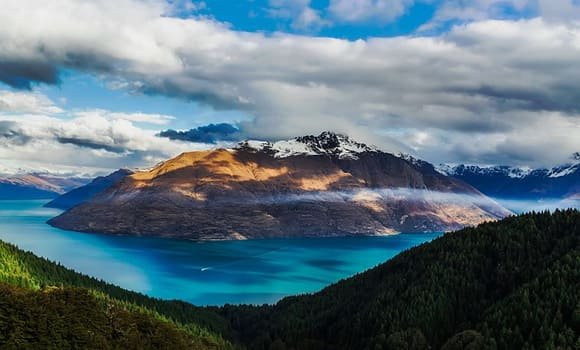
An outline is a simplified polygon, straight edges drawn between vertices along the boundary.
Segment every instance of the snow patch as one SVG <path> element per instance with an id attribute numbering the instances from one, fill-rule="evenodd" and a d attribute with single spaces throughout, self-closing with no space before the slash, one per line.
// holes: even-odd
<path id="1" fill-rule="evenodd" d="M 554 168 L 552 169 L 548 172 L 548 176 L 551 178 L 556 178 L 565 176 L 570 175 L 574 173 L 580 169 L 580 164 L 574 164 L 572 165 Z"/>
<path id="2" fill-rule="evenodd" d="M 522 179 L 529 176 L 538 177 L 545 177 L 556 178 L 571 175 L 580 171 L 580 153 L 575 153 L 572 158 L 572 162 L 564 165 L 554 167 L 550 169 L 534 169 L 527 167 L 494 166 L 486 165 L 465 165 L 441 164 L 435 167 L 436 170 L 442 174 L 450 176 L 459 176 L 468 174 L 490 176 L 506 176 L 512 178 Z"/>
<path id="3" fill-rule="evenodd" d="M 325 155 L 342 159 L 358 159 L 361 153 L 370 152 L 381 152 L 378 148 L 370 146 L 354 141 L 345 135 L 341 135 L 329 132 L 324 132 L 318 136 L 304 136 L 289 140 L 285 140 L 274 142 L 251 140 L 244 141 L 238 144 L 238 148 L 251 150 L 257 152 L 263 152 L 271 155 L 277 158 L 285 158 L 295 156 L 308 156 Z"/>

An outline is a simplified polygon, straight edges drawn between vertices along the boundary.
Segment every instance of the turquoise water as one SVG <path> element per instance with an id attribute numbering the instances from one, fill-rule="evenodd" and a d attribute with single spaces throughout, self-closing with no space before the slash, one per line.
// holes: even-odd
<path id="1" fill-rule="evenodd" d="M 284 239 L 213 242 L 200 242 L 87 234 L 60 230 L 45 224 L 46 220 L 58 214 L 59 210 L 43 208 L 44 201 L 0 201 L 0 239 L 62 264 L 77 271 L 99 278 L 128 289 L 165 299 L 179 299 L 200 305 L 220 305 L 226 303 L 272 303 L 285 296 L 316 291 L 331 283 L 365 270 L 392 257 L 401 251 L 438 237 L 441 233 L 417 234 L 402 234 L 388 237 Z"/>

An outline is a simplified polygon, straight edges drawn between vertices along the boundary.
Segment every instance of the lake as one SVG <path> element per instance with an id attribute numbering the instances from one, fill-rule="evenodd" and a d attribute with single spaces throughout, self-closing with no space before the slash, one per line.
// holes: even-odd
<path id="1" fill-rule="evenodd" d="M 111 236 L 64 231 L 47 225 L 46 220 L 59 214 L 59 210 L 41 207 L 46 201 L 0 201 L 0 239 L 83 273 L 129 289 L 155 297 L 167 299 L 180 299 L 199 305 L 222 305 L 226 303 L 273 303 L 285 296 L 317 291 L 332 283 L 372 267 L 407 249 L 438 237 L 441 233 L 409 234 L 381 237 L 314 238 L 207 242 L 200 242 L 120 236 Z"/>

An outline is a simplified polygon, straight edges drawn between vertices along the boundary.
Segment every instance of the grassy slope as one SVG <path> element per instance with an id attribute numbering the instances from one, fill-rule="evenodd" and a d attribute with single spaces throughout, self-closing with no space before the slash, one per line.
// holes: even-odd
<path id="1" fill-rule="evenodd" d="M 193 306 L 187 303 L 176 301 L 164 301 L 147 297 L 77 273 L 0 241 L 0 348 L 51 348 L 47 344 L 53 341 L 52 348 L 77 348 L 79 344 L 85 344 L 80 348 L 127 348 L 127 344 L 132 344 L 139 348 L 160 348 L 177 349 L 225 349 L 233 347 L 221 334 L 229 335 L 229 328 L 223 319 L 210 310 Z"/>

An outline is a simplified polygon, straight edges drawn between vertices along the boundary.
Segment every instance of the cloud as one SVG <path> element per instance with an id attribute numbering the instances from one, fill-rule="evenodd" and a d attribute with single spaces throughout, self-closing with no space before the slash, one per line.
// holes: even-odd
<path id="1" fill-rule="evenodd" d="M 120 146 L 114 146 L 107 143 L 92 141 L 94 140 L 71 137 L 65 137 L 57 136 L 56 139 L 58 143 L 64 144 L 68 144 L 77 146 L 83 148 L 87 148 L 97 150 L 101 150 L 112 153 L 122 154 L 128 151 L 124 147 Z"/>
<path id="2" fill-rule="evenodd" d="M 538 9 L 541 14 L 545 18 L 550 21 L 578 21 L 580 18 L 580 5 L 578 1 L 572 0 L 538 0 Z"/>
<path id="3" fill-rule="evenodd" d="M 55 84 L 59 82 L 58 73 L 58 68 L 49 62 L 29 61 L 25 58 L 21 58 L 14 61 L 6 58 L 0 61 L 0 81 L 15 88 L 30 90 L 33 86 L 34 83 L 40 83 Z"/>
<path id="4" fill-rule="evenodd" d="M 102 117 L 113 120 L 124 120 L 133 122 L 157 125 L 164 125 L 169 123 L 175 119 L 175 117 L 167 115 L 160 114 L 140 113 L 142 112 L 129 113 L 113 112 L 105 110 L 99 109 L 95 109 L 93 110 L 89 110 L 77 112 L 76 113 L 77 116 L 89 117 L 94 116 L 98 117 Z"/>
<path id="5" fill-rule="evenodd" d="M 322 18 L 319 12 L 310 7 L 306 7 L 301 10 L 292 23 L 292 28 L 300 30 L 310 30 L 317 31 L 324 27 L 329 26 L 330 22 Z"/>
<path id="6" fill-rule="evenodd" d="M 507 165 L 517 164 L 535 167 L 551 166 L 568 162 L 570 155 L 577 151 L 580 147 L 577 135 L 580 128 L 580 120 L 558 112 L 544 112 L 539 115 L 527 113 L 512 113 L 500 115 L 498 117 L 512 120 L 514 127 L 511 131 L 498 130 L 487 133 L 447 133 L 441 130 L 431 129 L 424 129 L 419 132 L 413 131 L 398 136 L 408 139 L 414 150 L 428 160 L 434 161 L 444 154 L 455 163 L 485 164 L 492 165 L 498 164 Z"/>
<path id="7" fill-rule="evenodd" d="M 178 15 L 184 16 L 183 15 L 187 16 L 198 11 L 202 10 L 207 8 L 207 5 L 205 1 L 191 0 L 167 0 L 168 8 L 166 11 L 166 15 L 175 15 L 180 16 Z"/>
<path id="8" fill-rule="evenodd" d="M 16 122 L 10 121 L 0 121 L 0 145 L 10 144 L 17 145 L 24 145 L 31 141 L 31 137 L 27 135 L 21 130 Z"/>
<path id="9" fill-rule="evenodd" d="M 162 131 L 157 136 L 168 138 L 174 140 L 212 144 L 215 144 L 219 141 L 239 141 L 243 139 L 242 134 L 239 129 L 228 123 L 222 123 L 218 124 L 211 124 L 184 131 L 179 131 L 170 129 Z"/>
<path id="10" fill-rule="evenodd" d="M 450 23 L 478 21 L 490 19 L 498 19 L 514 17 L 514 13 L 519 17 L 527 12 L 531 15 L 533 13 L 537 13 L 536 0 L 473 0 L 469 1 L 459 0 L 446 0 L 441 3 L 432 19 L 421 27 L 419 31 L 433 30 Z"/>
<path id="11" fill-rule="evenodd" d="M 536 211 L 536 212 L 549 210 L 550 211 L 554 211 L 558 209 L 564 209 L 571 208 L 580 209 L 580 200 L 570 199 L 554 199 L 534 201 L 532 200 L 518 200 L 498 199 L 494 199 L 504 207 L 516 213 L 523 213 L 532 211 Z"/>
<path id="12" fill-rule="evenodd" d="M 570 149 L 580 149 L 580 141 L 559 133 L 569 127 L 567 134 L 578 134 L 580 77 L 580 26 L 572 21 L 561 22 L 538 19 L 511 21 L 486 20 L 456 26 L 447 33 L 436 36 L 412 36 L 351 41 L 277 33 L 271 34 L 239 32 L 213 20 L 202 18 L 178 18 L 167 16 L 167 4 L 161 1 L 101 0 L 80 3 L 72 0 L 58 0 L 39 4 L 31 0 L 0 0 L 3 10 L 0 14 L 0 64 L 23 62 L 15 74 L 3 69 L 0 78 L 7 83 L 28 80 L 22 87 L 39 82 L 53 83 L 58 80 L 52 74 L 64 68 L 92 72 L 136 93 L 159 94 L 205 103 L 217 109 L 238 110 L 254 115 L 255 119 L 239 125 L 249 136 L 269 139 L 316 133 L 329 128 L 380 146 L 389 151 L 414 151 L 432 162 L 493 158 L 515 162 L 549 163 L 568 156 Z M 546 117 L 553 124 L 541 129 L 543 138 L 556 145 L 550 152 L 536 152 L 533 138 L 527 141 L 517 135 L 532 135 Z M 424 132 L 421 144 L 404 136 Z M 515 158 L 508 160 L 504 154 L 512 154 Z M 479 1 L 484 5 L 493 1 Z"/>
<path id="13" fill-rule="evenodd" d="M 322 18 L 320 11 L 313 9 L 310 5 L 312 0 L 270 0 L 267 12 L 273 18 L 292 19 L 291 25 L 293 29 L 300 31 L 317 31 L 331 24 L 328 20 Z"/>
<path id="14" fill-rule="evenodd" d="M 414 0 L 330 0 L 328 11 L 335 19 L 341 22 L 347 22 L 356 23 L 365 22 L 373 20 L 382 23 L 386 23 L 391 22 L 405 14 L 411 5 L 419 1 Z"/>
<path id="15" fill-rule="evenodd" d="M 27 113 L 50 114 L 62 113 L 62 109 L 57 106 L 49 99 L 45 96 L 39 93 L 13 92 L 5 90 L 0 90 L 0 113 L 12 112 L 13 113 Z"/>
<path id="16" fill-rule="evenodd" d="M 575 0 L 473 0 L 469 1 L 457 0 L 446 0 L 441 3 L 432 19 L 421 27 L 419 31 L 426 31 L 440 28 L 451 23 L 479 21 L 490 19 L 530 18 L 535 17 L 540 17 L 549 22 L 559 23 L 568 22 L 577 22 L 580 18 L 580 4 Z"/>
<path id="17" fill-rule="evenodd" d="M 112 169 L 124 167 L 138 167 L 149 166 L 183 152 L 206 148 L 210 145 L 190 142 L 186 143 L 156 136 L 157 131 L 138 127 L 135 123 L 152 123 L 156 125 L 172 116 L 118 113 L 105 110 L 74 111 L 60 110 L 58 114 L 51 114 L 52 108 L 44 108 L 31 109 L 37 112 L 29 112 L 30 108 L 15 108 L 10 112 L 5 111 L 0 114 L 0 159 L 3 164 L 37 164 L 44 164 L 40 168 L 67 169 L 74 167 L 81 169 Z M 52 105 L 50 99 L 36 92 L 33 98 L 44 102 L 41 106 Z M 31 93 L 14 93 L 28 97 Z M 0 96 L 6 95 L 5 91 L 0 91 Z M 11 95 L 15 101 L 21 100 Z M 47 113 L 43 114 L 38 112 L 43 110 Z"/>
<path id="18" fill-rule="evenodd" d="M 427 203 L 434 205 L 459 205 L 463 208 L 472 206 L 476 206 L 484 210 L 493 215 L 500 217 L 512 214 L 511 212 L 501 207 L 493 200 L 480 194 L 474 193 L 464 193 L 435 191 L 423 189 L 389 187 L 391 188 L 370 188 L 339 191 L 334 190 L 322 191 L 313 191 L 291 194 L 267 195 L 244 199 L 243 202 L 238 198 L 232 198 L 228 197 L 217 199 L 212 204 L 220 203 L 237 204 L 247 203 L 262 204 L 273 204 L 307 202 L 348 202 L 377 203 L 376 208 L 381 208 L 381 205 L 394 203 L 404 201 L 404 202 Z M 561 201 L 562 209 L 566 203 L 572 203 L 572 201 Z M 522 202 L 519 207 L 521 209 L 526 202 Z M 514 200 L 512 204 L 517 203 Z"/>

